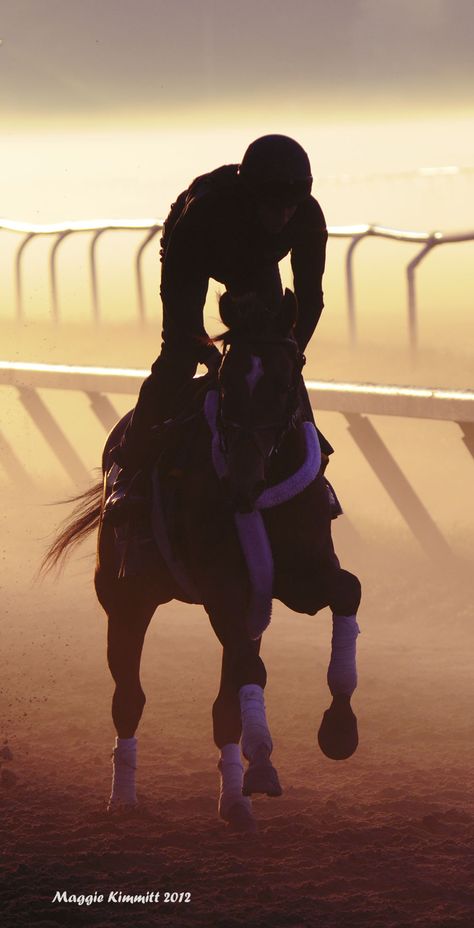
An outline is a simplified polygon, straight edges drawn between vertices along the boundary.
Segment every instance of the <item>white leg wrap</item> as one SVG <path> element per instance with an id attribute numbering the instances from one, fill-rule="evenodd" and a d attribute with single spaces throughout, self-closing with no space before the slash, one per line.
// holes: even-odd
<path id="1" fill-rule="evenodd" d="M 349 696 L 353 693 L 357 685 L 356 654 L 356 640 L 360 631 L 355 616 L 342 616 L 333 614 L 333 626 L 331 660 L 328 668 L 327 679 L 329 688 L 333 696 L 345 694 Z"/>
<path id="2" fill-rule="evenodd" d="M 122 739 L 117 737 L 115 743 L 113 754 L 113 767 L 112 790 L 110 800 L 110 804 L 120 804 L 135 805 L 137 802 L 135 782 L 137 757 L 137 740 L 135 737 L 127 739 Z"/>
<path id="3" fill-rule="evenodd" d="M 247 684 L 240 688 L 239 694 L 242 724 L 242 750 L 246 758 L 251 761 L 255 753 L 262 745 L 266 746 L 270 754 L 273 749 L 273 745 L 265 714 L 264 693 L 263 688 L 256 684 Z"/>
<path id="4" fill-rule="evenodd" d="M 234 743 L 229 743 L 222 748 L 218 764 L 218 768 L 220 772 L 220 791 L 218 807 L 220 817 L 227 821 L 230 809 L 237 803 L 246 806 L 251 812 L 251 798 L 242 796 L 243 776 L 244 770 L 241 757 L 240 746 Z"/>

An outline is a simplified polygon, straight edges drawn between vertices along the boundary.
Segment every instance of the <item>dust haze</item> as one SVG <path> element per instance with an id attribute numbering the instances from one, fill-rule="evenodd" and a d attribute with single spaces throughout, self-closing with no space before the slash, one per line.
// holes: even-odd
<path id="1" fill-rule="evenodd" d="M 53 924 L 86 915 L 50 905 L 54 892 L 177 890 L 192 892 L 191 912 L 160 910 L 164 925 L 211 924 L 243 926 L 322 926 L 328 928 L 469 925 L 473 902 L 468 847 L 474 836 L 472 789 L 473 742 L 472 703 L 472 566 L 467 492 L 473 463 L 453 425 L 376 417 L 376 425 L 448 540 L 452 552 L 438 563 L 429 560 L 351 440 L 343 416 L 326 412 L 318 422 L 337 448 L 330 474 L 347 513 L 333 527 L 341 564 L 361 576 L 363 589 L 358 646 L 359 685 L 353 700 L 360 727 L 360 747 L 352 760 L 336 763 L 325 759 L 316 744 L 316 730 L 329 701 L 325 677 L 330 651 L 330 615 L 327 609 L 315 617 L 298 616 L 276 603 L 271 626 L 264 636 L 263 655 L 268 670 L 267 705 L 275 748 L 273 756 L 285 790 L 282 798 L 254 802 L 261 830 L 255 839 L 230 836 L 217 818 L 218 756 L 212 740 L 211 707 L 219 685 L 220 649 L 202 609 L 175 604 L 159 608 L 146 637 L 141 680 L 148 700 L 139 730 L 138 780 L 142 814 L 126 821 L 108 819 L 104 810 L 110 787 L 113 729 L 110 713 L 112 683 L 106 664 L 106 619 L 93 594 L 94 538 L 76 553 L 58 581 L 33 579 L 46 543 L 67 508 L 47 505 L 71 492 L 71 485 L 48 451 L 30 437 L 29 470 L 35 473 L 36 488 L 2 487 L 2 636 L 4 649 L 2 731 L 14 758 L 2 762 L 6 863 L 10 881 L 6 894 L 7 925 Z M 68 406 L 80 452 L 91 468 L 98 463 L 103 436 L 83 401 L 71 396 Z M 87 910 L 87 925 L 137 925 L 135 908 L 96 906 Z M 64 397 L 56 399 L 55 412 L 64 422 Z M 100 356 L 104 364 L 115 361 L 113 350 Z"/>
<path id="2" fill-rule="evenodd" d="M 440 928 L 472 928 L 473 766 L 472 459 L 458 423 L 376 416 L 370 419 L 447 546 L 435 561 L 409 527 L 352 438 L 343 414 L 316 411 L 318 424 L 336 449 L 328 473 L 346 512 L 333 526 L 341 565 L 359 575 L 363 588 L 358 645 L 359 684 L 353 700 L 360 731 L 360 748 L 348 762 L 329 762 L 318 749 L 315 733 L 329 701 L 325 678 L 330 652 L 330 615 L 296 616 L 277 603 L 262 647 L 269 678 L 265 699 L 284 796 L 256 801 L 257 837 L 230 836 L 217 818 L 218 758 L 212 739 L 211 708 L 218 687 L 220 649 L 202 609 L 174 604 L 159 608 L 146 637 L 141 680 L 148 700 L 138 734 L 139 816 L 124 820 L 106 817 L 114 733 L 110 711 L 113 684 L 106 663 L 106 621 L 92 590 L 95 538 L 78 550 L 59 579 L 35 577 L 46 546 L 68 508 L 51 504 L 87 486 L 75 487 L 27 412 L 18 389 L 2 386 L 0 499 L 2 638 L 0 785 L 3 807 L 4 922 L 10 928 L 63 925 L 134 928 L 159 921 L 169 928 Z M 4 217 L 38 223 L 108 217 L 163 217 L 179 191 L 197 174 L 239 160 L 251 139 L 271 131 L 296 137 L 310 153 L 317 196 L 330 226 L 372 222 L 399 229 L 458 231 L 472 228 L 472 4 L 467 0 L 339 0 L 329 3 L 300 0 L 291 6 L 278 0 L 239 3 L 90 0 L 1 3 L 0 82 L 2 169 L 0 211 Z M 329 242 L 324 314 L 308 353 L 306 378 L 472 389 L 472 243 L 435 249 L 417 271 L 419 345 L 416 356 L 408 350 L 405 272 L 418 247 L 375 241 L 362 243 L 356 257 L 357 346 L 349 348 L 343 243 Z M 98 250 L 101 326 L 92 326 L 88 239 L 71 236 L 60 245 L 57 260 L 60 325 L 52 325 L 48 241 L 31 241 L 23 254 L 23 314 L 18 315 L 13 268 L 19 238 L 0 234 L 2 358 L 12 360 L 148 368 L 158 353 L 160 324 L 158 247 L 143 256 L 147 326 L 138 328 L 132 256 L 138 243 L 128 232 L 102 238 Z M 39 395 L 94 481 L 105 436 L 85 394 L 44 389 Z M 139 912 L 136 906 L 54 906 L 50 902 L 57 889 L 68 893 L 174 891 L 192 893 L 190 906 Z M 220 329 L 212 286 L 205 313 L 210 334 Z M 110 396 L 118 416 L 133 405 L 134 397 Z"/>

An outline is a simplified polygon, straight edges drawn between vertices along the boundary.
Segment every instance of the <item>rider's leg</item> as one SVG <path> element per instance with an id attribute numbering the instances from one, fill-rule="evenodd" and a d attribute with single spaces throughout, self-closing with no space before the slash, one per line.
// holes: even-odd
<path id="1" fill-rule="evenodd" d="M 161 424 L 173 411 L 177 396 L 182 388 L 192 379 L 196 369 L 196 361 L 190 356 L 176 349 L 171 349 L 164 345 L 161 353 L 152 366 L 150 375 L 142 385 L 136 406 L 120 444 L 121 456 L 124 463 L 132 467 L 140 466 L 146 458 L 151 446 L 153 436 L 152 431 L 155 426 Z"/>
<path id="2" fill-rule="evenodd" d="M 142 385 L 136 406 L 115 455 L 120 468 L 104 511 L 105 518 L 112 522 L 119 523 L 127 518 L 130 511 L 135 511 L 143 507 L 144 491 L 139 473 L 147 463 L 153 450 L 153 429 L 173 413 L 176 399 L 182 389 L 193 377 L 197 363 L 188 355 L 164 348 L 162 353 L 154 363 L 150 375 Z"/>

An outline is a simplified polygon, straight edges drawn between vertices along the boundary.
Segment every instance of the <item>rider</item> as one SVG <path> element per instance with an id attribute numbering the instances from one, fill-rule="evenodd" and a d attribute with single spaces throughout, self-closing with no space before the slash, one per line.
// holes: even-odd
<path id="1" fill-rule="evenodd" d="M 137 404 L 114 458 L 121 468 L 106 506 L 106 514 L 118 521 L 141 499 L 140 490 L 134 498 L 132 477 L 144 466 L 152 446 L 153 429 L 171 415 L 177 395 L 193 377 L 198 363 L 204 363 L 212 373 L 220 365 L 221 353 L 208 339 L 203 324 L 203 311 L 210 277 L 222 283 L 233 296 L 253 292 L 269 307 L 278 306 L 283 294 L 278 262 L 290 252 L 298 312 L 295 335 L 299 348 L 303 352 L 315 329 L 323 308 L 322 277 L 324 272 L 327 231 L 323 213 L 317 201 L 311 196 L 312 178 L 309 157 L 297 142 L 283 135 L 266 135 L 250 144 L 240 165 L 226 165 L 195 179 L 172 206 L 161 238 L 163 324 L 161 352 L 141 388 Z M 323 454 L 328 455 L 333 449 L 320 434 Z"/>

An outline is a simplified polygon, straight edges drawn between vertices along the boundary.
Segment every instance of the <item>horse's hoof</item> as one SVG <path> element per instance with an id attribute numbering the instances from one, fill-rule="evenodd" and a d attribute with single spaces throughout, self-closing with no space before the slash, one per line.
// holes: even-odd
<path id="1" fill-rule="evenodd" d="M 227 828 L 232 832 L 241 833 L 254 833 L 258 830 L 258 826 L 251 810 L 248 805 L 241 802 L 236 802 L 229 810 L 226 817 Z"/>
<path id="2" fill-rule="evenodd" d="M 268 758 L 264 760 L 258 760 L 250 764 L 244 775 L 242 792 L 244 796 L 250 796 L 255 793 L 265 794 L 270 797 L 277 797 L 282 795 L 282 791 L 277 772 Z"/>
<path id="3" fill-rule="evenodd" d="M 336 697 L 329 709 L 325 711 L 318 733 L 318 743 L 323 753 L 329 758 L 335 760 L 341 760 L 346 759 L 353 755 L 358 745 L 358 734 L 357 719 L 350 705 L 349 697 L 340 698 Z"/>

